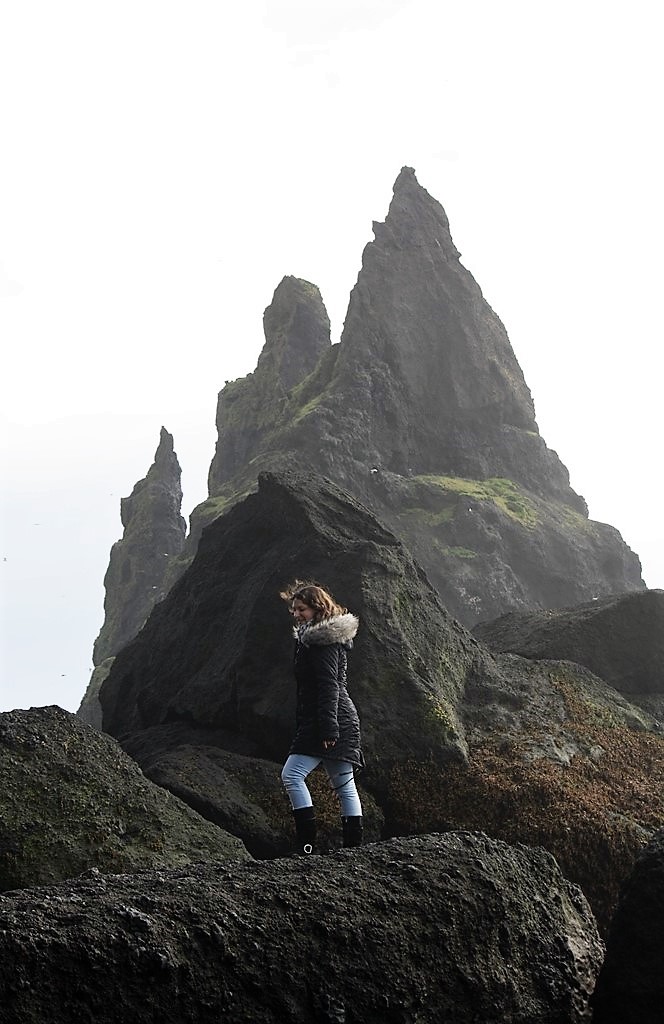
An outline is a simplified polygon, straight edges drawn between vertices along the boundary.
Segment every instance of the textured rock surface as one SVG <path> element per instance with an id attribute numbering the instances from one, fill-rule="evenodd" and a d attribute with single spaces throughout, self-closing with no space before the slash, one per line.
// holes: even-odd
<path id="1" fill-rule="evenodd" d="M 136 871 L 153 867 L 174 867 L 199 860 L 246 859 L 248 855 L 242 843 L 202 818 L 184 803 L 146 779 L 137 766 L 110 737 L 101 734 L 56 706 L 0 714 L 0 890 L 39 885 L 74 876 L 93 867 L 106 872 Z"/>
<path id="2" fill-rule="evenodd" d="M 301 383 L 315 368 L 322 356 L 330 350 L 330 321 L 316 285 L 294 277 L 285 277 L 275 291 L 271 304 L 264 312 L 265 345 L 253 375 L 228 384 L 219 396 L 217 415 L 218 443 L 210 471 L 211 494 L 217 479 L 227 479 L 263 450 L 268 432 L 283 406 L 290 390 Z"/>
<path id="3" fill-rule="evenodd" d="M 654 838 L 638 860 L 631 876 L 624 887 L 619 904 L 611 924 L 605 959 L 593 998 L 594 1011 L 592 1024 L 661 1024 L 664 1006 L 664 852 L 664 829 Z"/>
<path id="4" fill-rule="evenodd" d="M 164 596 L 164 580 L 169 560 L 182 553 L 187 525 L 180 514 L 182 500 L 181 471 L 173 446 L 173 437 L 162 427 L 154 461 L 145 478 L 136 483 L 130 495 L 121 501 L 121 519 L 124 529 L 123 538 L 113 545 L 108 569 L 104 581 L 106 591 L 104 624 L 95 643 L 93 660 L 95 665 L 116 654 L 140 629 L 156 602 Z"/>
<path id="5" fill-rule="evenodd" d="M 305 330 L 299 332 L 290 359 L 300 361 L 308 343 L 319 361 L 306 363 L 308 374 L 288 387 L 269 336 L 255 373 L 228 385 L 219 396 L 219 441 L 209 477 L 210 497 L 192 516 L 192 544 L 197 541 L 200 527 L 254 487 L 259 470 L 280 468 L 288 461 L 322 472 L 376 511 L 421 562 L 449 611 L 467 625 L 515 609 L 564 606 L 620 591 L 643 589 L 639 562 L 614 528 L 588 520 L 585 502 L 570 487 L 566 469 L 538 433 L 532 399 L 504 328 L 469 272 L 460 263 L 443 208 L 418 183 L 412 170 L 404 167 L 395 184 L 394 195 L 385 224 L 374 224 L 375 240 L 365 248 L 361 271 L 351 297 L 341 343 L 328 348 L 317 292 Z M 291 302 L 293 323 L 303 299 L 286 291 L 280 296 L 279 323 L 290 320 L 284 308 Z"/>
<path id="6" fill-rule="evenodd" d="M 535 659 L 565 659 L 584 665 L 629 697 L 631 701 L 639 704 L 664 720 L 664 590 L 654 590 L 608 598 L 561 610 L 536 611 L 525 614 L 512 613 L 493 621 L 477 624 L 473 633 L 494 651 L 511 652 Z"/>
<path id="7" fill-rule="evenodd" d="M 261 858 L 285 855 L 293 849 L 293 828 L 289 804 L 280 782 L 281 763 L 230 753 L 215 747 L 198 745 L 190 743 L 149 759 L 143 766 L 144 772 L 152 781 L 174 793 L 209 820 L 238 836 L 252 855 Z M 342 845 L 338 805 L 323 772 L 317 771 L 310 779 L 309 784 L 315 804 L 318 829 L 316 850 L 322 852 Z M 369 793 L 360 786 L 363 808 L 365 841 L 380 839 L 383 823 L 383 816 Z"/>
<path id="8" fill-rule="evenodd" d="M 110 656 L 94 668 L 90 681 L 76 714 L 87 724 L 101 730 L 102 726 L 102 711 L 99 696 L 100 689 L 109 672 L 114 659 Z"/>
<path id="9" fill-rule="evenodd" d="M 104 582 L 106 593 L 104 605 L 105 619 L 94 646 L 93 655 L 94 670 L 78 711 L 82 721 L 101 729 L 101 709 L 98 698 L 100 686 L 108 673 L 112 658 L 141 628 L 155 604 L 160 601 L 182 569 L 178 557 L 184 550 L 186 523 L 180 513 L 182 500 L 181 471 L 173 446 L 173 437 L 162 427 L 154 461 L 145 478 L 136 483 L 130 496 L 121 499 L 121 521 L 124 528 L 123 538 L 113 545 Z"/>
<path id="10" fill-rule="evenodd" d="M 588 1020 L 587 1002 L 603 951 L 582 893 L 563 879 L 553 859 L 542 851 L 508 847 L 482 836 L 462 833 L 383 843 L 327 856 L 229 866 L 198 866 L 184 871 L 86 880 L 0 898 L 0 1000 L 5 1024 L 67 1024 L 76 1021 L 180 1024 L 184 1021 L 265 1024 L 335 1022 L 370 1024 L 453 1021 L 457 1024 L 573 1024 Z"/>
<path id="11" fill-rule="evenodd" d="M 456 828 L 480 829 L 511 842 L 537 842 L 555 854 L 568 877 L 581 884 L 605 928 L 618 890 L 652 831 L 664 823 L 664 740 L 651 716 L 586 669 L 568 662 L 534 662 L 509 654 L 493 655 L 446 612 L 429 582 L 404 548 L 368 511 L 329 482 L 306 475 L 267 475 L 254 493 L 205 530 L 196 560 L 151 617 L 141 635 L 118 656 L 101 693 L 105 726 L 154 777 L 234 833 L 279 852 L 280 837 L 291 831 L 287 807 L 274 774 L 275 790 L 271 798 L 264 761 L 281 763 L 289 749 L 294 716 L 290 623 L 277 591 L 293 576 L 319 578 L 360 617 L 361 626 L 350 661 L 350 689 L 362 719 L 368 765 L 359 782 L 384 814 L 386 834 L 440 831 Z M 211 758 L 248 800 L 251 808 L 234 807 L 217 789 Z M 258 807 L 270 828 L 259 827 Z M 215 748 L 241 757 L 212 755 Z M 335 829 L 333 808 L 325 813 Z"/>
<path id="12" fill-rule="evenodd" d="M 179 721 L 193 728 L 226 730 L 237 738 L 235 750 L 281 761 L 289 748 L 294 722 L 291 621 L 286 605 L 277 594 L 292 577 L 322 578 L 369 626 L 350 658 L 350 692 L 365 708 L 364 744 L 371 761 L 389 763 L 412 753 L 414 741 L 419 755 L 439 763 L 464 757 L 464 740 L 454 707 L 482 650 L 476 640 L 448 616 L 424 576 L 402 545 L 363 507 L 330 483 L 314 477 L 263 474 L 259 490 L 205 529 L 194 562 L 151 616 L 147 627 L 117 657 L 101 690 L 104 729 L 122 740 L 149 727 Z M 431 629 L 423 632 L 418 623 L 426 615 Z"/>

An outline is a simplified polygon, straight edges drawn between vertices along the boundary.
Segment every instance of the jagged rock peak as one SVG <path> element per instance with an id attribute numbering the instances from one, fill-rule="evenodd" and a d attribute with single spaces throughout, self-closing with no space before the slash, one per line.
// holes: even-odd
<path id="1" fill-rule="evenodd" d="M 182 500 L 181 469 L 175 452 L 172 435 L 162 426 L 154 460 L 145 477 L 136 483 L 130 495 L 121 500 L 121 519 L 124 529 L 123 538 L 113 545 L 104 584 L 106 589 L 105 620 L 94 647 L 94 664 L 99 665 L 107 658 L 114 655 L 137 634 L 154 605 L 164 594 L 164 579 L 169 562 L 180 553 L 184 547 L 186 524 L 180 513 Z"/>
<path id="2" fill-rule="evenodd" d="M 398 175 L 387 216 L 363 251 L 361 269 L 352 292 L 340 344 L 330 346 L 304 380 L 287 390 L 270 365 L 274 365 L 268 341 L 257 372 L 227 386 L 221 394 L 217 422 L 219 438 L 209 477 L 210 498 L 193 513 L 191 536 L 197 539 L 204 525 L 253 488 L 260 471 L 282 468 L 287 460 L 311 467 L 371 507 L 419 558 L 449 610 L 468 625 L 508 611 L 565 606 L 622 591 L 643 589 L 638 559 L 613 528 L 589 522 L 586 501 L 571 488 L 567 469 L 539 433 L 533 399 L 505 329 L 454 246 L 445 209 L 418 182 L 413 169 L 405 166 Z M 276 295 L 271 316 L 281 307 Z"/>
<path id="3" fill-rule="evenodd" d="M 265 345 L 259 358 L 257 367 L 262 373 L 271 368 L 287 391 L 314 370 L 323 352 L 330 346 L 330 322 L 317 285 L 293 276 L 285 276 L 275 290 L 271 304 L 264 311 Z"/>
<path id="4" fill-rule="evenodd" d="M 290 392 L 314 371 L 326 353 L 331 350 L 330 321 L 318 288 L 309 282 L 292 276 L 286 276 L 281 281 L 264 313 L 265 344 L 253 374 L 228 383 L 219 394 L 216 420 L 218 439 L 208 478 L 210 495 L 215 495 L 222 484 L 259 452 L 264 439 L 263 427 L 268 424 L 270 431 L 281 414 Z"/>
<path id="5" fill-rule="evenodd" d="M 418 182 L 413 168 L 404 166 L 396 179 L 393 190 L 393 196 L 385 222 L 374 222 L 373 228 L 377 243 L 389 242 L 399 248 L 405 249 L 412 246 L 425 244 L 436 248 L 449 259 L 458 259 L 460 254 L 453 242 L 451 236 L 448 217 L 442 205 L 427 192 Z"/>
<path id="6" fill-rule="evenodd" d="M 176 454 L 174 450 L 174 438 L 163 425 L 160 430 L 160 440 L 154 456 L 154 460 L 145 477 L 135 484 L 131 494 L 125 498 L 121 499 L 121 520 L 123 527 L 127 527 L 131 519 L 138 511 L 136 499 L 146 488 L 161 484 L 166 489 L 164 493 L 169 495 L 177 506 L 177 513 L 179 514 L 182 500 L 181 479 L 181 468 Z"/>

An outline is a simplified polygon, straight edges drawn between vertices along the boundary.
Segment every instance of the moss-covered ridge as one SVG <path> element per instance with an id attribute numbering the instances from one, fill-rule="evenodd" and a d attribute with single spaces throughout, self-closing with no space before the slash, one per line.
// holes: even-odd
<path id="1" fill-rule="evenodd" d="M 449 510 L 452 519 L 458 495 L 463 496 L 472 501 L 490 501 L 504 514 L 530 530 L 539 524 L 540 518 L 535 504 L 524 489 L 511 480 L 500 478 L 490 478 L 486 480 L 472 480 L 456 477 L 428 474 L 413 478 L 413 483 L 423 485 L 430 490 L 439 491 L 445 511 Z"/>

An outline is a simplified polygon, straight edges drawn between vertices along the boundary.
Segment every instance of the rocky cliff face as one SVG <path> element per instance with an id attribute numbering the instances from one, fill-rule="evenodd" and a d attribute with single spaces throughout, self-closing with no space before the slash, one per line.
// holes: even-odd
<path id="1" fill-rule="evenodd" d="M 325 474 L 374 509 L 407 544 L 424 567 L 449 610 L 467 625 L 515 609 L 563 606 L 621 591 L 643 588 L 638 559 L 613 528 L 589 520 L 584 500 L 571 489 L 567 470 L 539 434 L 532 399 L 502 323 L 484 299 L 471 274 L 461 265 L 443 208 L 418 183 L 412 170 L 405 167 L 398 177 L 386 222 L 374 225 L 375 239 L 366 248 L 339 345 L 327 345 L 327 320 L 318 295 L 305 282 L 282 284 L 266 314 L 266 345 L 255 373 L 226 387 L 219 396 L 219 440 L 209 476 L 210 498 L 191 517 L 195 541 L 202 525 L 254 487 L 258 471 L 294 462 Z"/>
<path id="2" fill-rule="evenodd" d="M 294 689 L 289 615 L 278 594 L 289 579 L 312 577 L 323 581 L 360 619 L 360 630 L 350 657 L 349 686 L 362 720 L 367 769 L 359 777 L 371 835 L 409 834 L 463 828 L 486 831 L 503 840 L 543 845 L 554 854 L 568 877 L 580 884 L 605 928 L 619 887 L 647 836 L 664 821 L 664 741 L 659 723 L 602 679 L 567 661 L 530 661 L 512 654 L 492 654 L 446 612 L 430 582 L 402 544 L 362 505 L 333 484 L 311 474 L 261 474 L 257 490 L 205 529 L 196 558 L 133 642 L 118 654 L 101 692 L 105 726 L 152 777 L 243 840 L 257 856 L 278 855 L 293 826 L 278 775 L 294 731 Z M 338 808 L 315 792 L 325 848 L 339 842 Z"/>
<path id="3" fill-rule="evenodd" d="M 99 688 L 110 667 L 112 657 L 139 631 L 155 604 L 164 597 L 170 586 L 169 571 L 185 547 L 186 523 L 180 514 L 182 499 L 181 470 L 174 448 L 172 435 L 162 427 L 154 461 L 144 478 L 136 483 L 130 495 L 121 500 L 121 521 L 124 528 L 123 538 L 113 545 L 104 582 L 106 593 L 104 605 L 105 619 L 94 645 L 93 662 L 96 666 L 78 712 L 83 721 L 101 728 L 101 713 L 98 700 Z"/>

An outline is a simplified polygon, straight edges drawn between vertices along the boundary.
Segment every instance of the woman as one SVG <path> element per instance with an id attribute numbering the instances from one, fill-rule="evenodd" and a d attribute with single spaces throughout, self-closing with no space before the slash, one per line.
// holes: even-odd
<path id="1" fill-rule="evenodd" d="M 296 581 L 279 595 L 288 602 L 295 622 L 293 633 L 295 638 L 294 670 L 297 688 L 296 734 L 281 776 L 292 806 L 299 851 L 313 853 L 316 835 L 316 821 L 311 795 L 304 780 L 322 762 L 340 802 L 344 847 L 355 847 L 361 845 L 363 832 L 362 808 L 355 784 L 354 771 L 364 765 L 361 747 L 359 717 L 346 689 L 347 653 L 358 630 L 358 618 L 337 603 L 329 593 L 318 585 Z"/>

